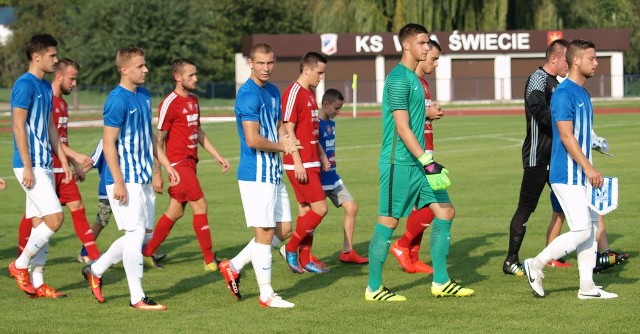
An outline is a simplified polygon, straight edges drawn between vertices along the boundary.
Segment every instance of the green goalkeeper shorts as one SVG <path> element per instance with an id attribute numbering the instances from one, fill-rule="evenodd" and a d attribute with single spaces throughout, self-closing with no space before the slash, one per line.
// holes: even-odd
<path id="1" fill-rule="evenodd" d="M 379 186 L 379 216 L 399 218 L 408 217 L 411 211 L 414 207 L 421 208 L 432 203 L 450 203 L 450 199 L 446 190 L 434 191 L 430 186 L 421 167 L 414 165 L 403 165 L 379 164 L 380 181 Z"/>

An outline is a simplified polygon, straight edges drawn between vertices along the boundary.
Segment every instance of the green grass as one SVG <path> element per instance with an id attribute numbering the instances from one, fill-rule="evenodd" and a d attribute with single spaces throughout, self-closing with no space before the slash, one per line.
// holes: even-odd
<path id="1" fill-rule="evenodd" d="M 5 271 L 0 277 L 2 331 L 19 333 L 36 332 L 135 332 L 172 333 L 184 332 L 369 333 L 377 332 L 404 333 L 449 332 L 464 333 L 515 332 L 550 333 L 629 333 L 638 332 L 633 310 L 638 310 L 637 286 L 640 269 L 638 265 L 637 220 L 640 180 L 637 175 L 640 146 L 637 135 L 640 119 L 637 114 L 596 115 L 596 133 L 608 139 L 614 158 L 597 155 L 594 162 L 604 174 L 620 177 L 620 208 L 607 216 L 609 242 L 614 249 L 630 252 L 632 256 L 628 263 L 595 276 L 597 283 L 621 296 L 614 301 L 581 301 L 576 298 L 578 283 L 577 269 L 546 269 L 545 276 L 546 299 L 534 299 L 524 278 L 502 275 L 501 266 L 506 252 L 509 222 L 516 205 L 521 173 L 520 146 L 525 133 L 523 116 L 483 116 L 449 117 L 435 123 L 437 160 L 448 167 L 453 184 L 449 193 L 457 210 L 448 267 L 451 277 L 476 290 L 474 298 L 434 299 L 429 292 L 430 276 L 403 273 L 390 255 L 384 269 L 384 284 L 409 298 L 406 303 L 370 303 L 364 301 L 363 294 L 367 281 L 367 266 L 343 265 L 337 259 L 342 244 L 341 211 L 331 207 L 328 215 L 316 233 L 314 253 L 331 266 L 334 272 L 324 275 L 293 275 L 274 251 L 273 287 L 286 299 L 297 304 L 292 310 L 260 309 L 257 303 L 258 291 L 252 269 L 245 267 L 241 288 L 244 298 L 238 302 L 229 294 L 221 277 L 203 271 L 201 256 L 191 226 L 189 210 L 159 250 L 168 253 L 165 270 L 146 270 L 143 282 L 146 293 L 169 306 L 168 312 L 154 313 L 137 312 L 128 308 L 129 296 L 124 273 L 120 264 L 106 272 L 104 290 L 106 303 L 97 304 L 80 273 L 82 266 L 73 260 L 80 246 L 67 213 L 63 227 L 52 239 L 46 276 L 47 283 L 69 294 L 65 300 L 31 300 L 18 290 Z M 204 125 L 205 130 L 223 155 L 229 158 L 233 166 L 227 174 L 221 174 L 211 158 L 203 155 L 199 170 L 208 203 L 214 246 L 221 258 L 233 257 L 252 237 L 251 231 L 246 228 L 235 176 L 238 159 L 238 142 L 234 123 Z M 377 160 L 381 121 L 377 118 L 344 118 L 338 119 L 338 170 L 360 206 L 354 245 L 359 254 L 367 254 L 368 244 L 377 216 Z M 24 209 L 24 195 L 11 171 L 11 138 L 8 132 L 0 130 L 0 173 L 9 183 L 8 189 L 0 193 L 3 213 L 0 222 L 0 265 L 5 267 L 15 258 L 17 226 Z M 543 248 L 550 210 L 547 189 L 530 220 L 528 232 L 521 251 L 521 259 L 535 255 Z M 71 129 L 70 142 L 76 150 L 90 154 L 100 135 L 100 129 Z M 95 218 L 97 175 L 93 172 L 81 187 L 90 221 Z M 113 220 L 97 241 L 103 252 L 119 234 Z M 161 215 L 167 204 L 167 194 L 158 196 L 156 216 Z M 430 261 L 426 236 L 421 257 Z M 398 238 L 404 227 L 404 219 L 393 237 Z M 576 259 L 573 253 L 568 259 L 575 265 Z"/>

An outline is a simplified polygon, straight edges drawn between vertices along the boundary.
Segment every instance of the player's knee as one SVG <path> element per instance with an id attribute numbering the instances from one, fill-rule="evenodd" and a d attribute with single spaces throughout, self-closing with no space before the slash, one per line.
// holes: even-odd
<path id="1" fill-rule="evenodd" d="M 348 215 L 353 216 L 357 215 L 358 209 L 358 207 L 355 201 L 349 201 L 342 204 L 342 205 L 345 210 L 345 213 Z"/>
<path id="2" fill-rule="evenodd" d="M 584 230 L 576 231 L 572 231 L 572 234 L 576 243 L 579 244 L 583 243 L 590 239 L 593 239 L 593 230 L 591 229 L 586 229 Z"/>

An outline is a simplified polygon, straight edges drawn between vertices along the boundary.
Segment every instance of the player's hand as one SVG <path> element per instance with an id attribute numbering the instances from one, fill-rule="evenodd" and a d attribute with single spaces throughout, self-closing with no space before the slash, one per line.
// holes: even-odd
<path id="1" fill-rule="evenodd" d="M 306 184 L 308 180 L 306 170 L 302 164 L 294 164 L 294 173 L 297 180 L 302 184 Z"/>
<path id="2" fill-rule="evenodd" d="M 331 163 L 329 159 L 328 159 L 326 155 L 323 155 L 319 158 L 321 158 L 321 162 L 323 171 L 329 171 L 331 167 Z"/>
<path id="3" fill-rule="evenodd" d="M 4 179 L 0 178 L 0 190 L 2 190 L 6 189 L 7 185 Z"/>
<path id="4" fill-rule="evenodd" d="M 70 182 L 71 182 L 74 176 L 73 172 L 69 166 L 68 165 L 64 165 L 62 166 L 65 177 L 61 180 L 63 184 L 64 183 L 66 184 Z"/>
<path id="5" fill-rule="evenodd" d="M 152 187 L 155 193 L 159 194 L 163 194 L 163 189 L 164 181 L 161 174 L 156 173 L 152 173 Z"/>
<path id="6" fill-rule="evenodd" d="M 437 120 L 443 117 L 444 113 L 441 108 L 439 103 L 435 102 L 434 101 L 431 106 L 427 108 L 427 118 L 430 120 Z"/>
<path id="7" fill-rule="evenodd" d="M 300 146 L 300 141 L 297 139 L 292 138 L 288 135 L 289 134 L 285 135 L 280 138 L 280 142 L 282 146 L 282 151 L 286 154 L 291 154 L 303 148 L 304 147 Z"/>
<path id="8" fill-rule="evenodd" d="M 426 178 L 430 185 L 433 190 L 444 190 L 451 185 L 451 181 L 447 175 L 449 172 L 446 168 L 432 159 L 432 155 L 428 153 L 424 153 L 419 159 L 420 162 L 423 166 L 425 173 Z"/>
<path id="9" fill-rule="evenodd" d="M 216 158 L 217 162 L 221 167 L 221 171 L 222 173 L 226 172 L 229 168 L 230 166 L 229 162 L 225 159 L 221 157 Z"/>
<path id="10" fill-rule="evenodd" d="M 589 180 L 590 184 L 595 188 L 599 188 L 603 185 L 604 179 L 602 175 L 601 175 L 599 171 L 592 167 L 589 168 L 584 170 L 588 180 Z"/>
<path id="11" fill-rule="evenodd" d="M 168 178 L 170 187 L 171 186 L 176 186 L 180 181 L 180 177 L 176 170 L 170 166 L 169 167 L 167 170 Z"/>
<path id="12" fill-rule="evenodd" d="M 74 159 L 76 162 L 86 168 L 90 168 L 93 166 L 93 162 L 91 158 L 83 154 L 77 154 L 75 158 Z"/>
<path id="13" fill-rule="evenodd" d="M 23 170 L 23 176 L 21 184 L 25 187 L 25 188 L 30 189 L 35 185 L 35 177 L 34 179 L 33 171 L 31 167 L 25 167 Z"/>
<path id="14" fill-rule="evenodd" d="M 119 182 L 121 183 L 114 183 L 113 192 L 113 198 L 119 202 L 120 204 L 124 205 L 127 203 L 128 197 L 126 188 L 124 184 L 125 183 Z"/>
<path id="15" fill-rule="evenodd" d="M 75 175 L 78 181 L 79 182 L 83 182 L 86 178 L 86 172 L 84 171 L 84 167 L 79 165 L 80 164 L 74 164 L 74 169 Z"/>

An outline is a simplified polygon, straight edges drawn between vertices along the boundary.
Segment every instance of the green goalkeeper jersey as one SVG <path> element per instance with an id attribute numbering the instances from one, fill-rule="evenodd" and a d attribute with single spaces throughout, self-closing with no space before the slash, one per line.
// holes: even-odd
<path id="1" fill-rule="evenodd" d="M 418 76 L 411 70 L 401 63 L 394 67 L 387 77 L 385 81 L 382 103 L 382 142 L 379 163 L 387 164 L 408 165 L 421 165 L 417 159 L 406 147 L 397 132 L 393 112 L 397 110 L 407 110 L 409 115 L 409 125 L 411 129 L 421 146 L 424 147 L 425 111 L 425 97 L 424 90 Z"/>

